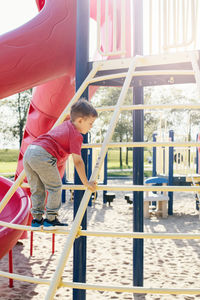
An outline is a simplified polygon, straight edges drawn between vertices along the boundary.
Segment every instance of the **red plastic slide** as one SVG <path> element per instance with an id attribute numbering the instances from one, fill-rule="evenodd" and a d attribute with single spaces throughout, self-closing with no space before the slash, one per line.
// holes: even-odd
<path id="1" fill-rule="evenodd" d="M 74 94 L 75 56 L 76 24 L 76 1 L 72 0 L 47 0 L 43 8 L 44 1 L 37 1 L 38 6 L 41 10 L 39 14 L 33 19 L 24 25 L 10 32 L 0 36 L 0 98 L 4 98 L 8 96 L 27 89 L 36 86 L 30 108 L 23 141 L 20 153 L 16 176 L 22 171 L 22 158 L 28 144 L 36 137 L 50 129 Z M 29 204 L 28 200 L 20 199 L 17 191 L 2 212 L 0 216 L 0 220 L 24 224 L 27 222 L 29 213 Z M 14 246 L 22 233 L 18 231 L 5 228 L 0 231 L 0 258 Z M 0 180 L 0 199 L 2 199 L 11 183 L 2 178 Z M 17 212 L 16 206 L 21 207 Z"/>
<path id="2" fill-rule="evenodd" d="M 23 190 L 19 187 L 16 192 L 12 197 L 6 207 L 7 208 L 3 210 L 0 215 L 0 220 L 3 221 L 16 224 L 26 225 L 27 224 L 30 207 L 30 200 Z M 4 227 L 0 227 L 0 259 L 11 249 L 12 249 L 15 244 L 22 234 L 22 233 L 23 232 Z M 0 177 L 0 199 L 4 198 L 3 197 L 12 185 L 13 184 L 10 180 Z"/>
<path id="3" fill-rule="evenodd" d="M 74 94 L 75 92 L 75 68 L 76 46 L 76 0 L 35 0 L 40 11 L 37 16 L 27 23 L 12 31 L 0 36 L 0 99 L 30 88 L 35 87 L 30 107 L 17 167 L 16 179 L 23 168 L 23 156 L 27 147 L 37 136 L 48 131 L 53 125 Z M 13 196 L 12 205 L 9 202 L 0 215 L 0 220 L 12 222 L 13 219 L 17 223 L 25 222 L 27 218 L 16 218 L 16 211 L 14 203 L 19 201 L 17 194 Z M 4 255 L 17 241 L 20 235 L 18 231 L 4 228 L 4 232 L 12 232 L 12 244 L 9 236 L 3 239 L 0 234 L 0 247 L 2 250 L 2 245 L 6 245 L 5 250 L 0 257 Z M 1 190 L 0 199 L 2 199 L 6 190 L 11 184 L 0 178 L 0 187 L 6 187 Z M 95 19 L 96 0 L 91 0 L 91 17 Z M 28 209 L 29 205 L 27 201 L 23 211 L 18 212 L 28 216 Z M 128 15 L 130 0 L 126 0 L 127 6 L 127 17 Z M 101 24 L 103 32 L 105 18 L 103 18 Z M 127 38 L 129 45 L 131 40 Z M 110 22 L 112 23 L 112 17 Z"/>

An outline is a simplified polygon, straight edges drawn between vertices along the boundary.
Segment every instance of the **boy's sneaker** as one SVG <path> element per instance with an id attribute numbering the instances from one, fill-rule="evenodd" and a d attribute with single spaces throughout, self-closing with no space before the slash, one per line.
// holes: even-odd
<path id="1" fill-rule="evenodd" d="M 62 223 L 56 218 L 52 221 L 47 220 L 49 219 L 44 219 L 43 225 L 43 229 L 46 230 L 50 230 L 63 229 L 65 230 L 68 225 L 67 223 Z"/>
<path id="2" fill-rule="evenodd" d="M 34 230 L 38 230 L 42 229 L 43 225 L 43 217 L 40 221 L 36 219 L 33 219 L 31 223 L 31 229 Z"/>

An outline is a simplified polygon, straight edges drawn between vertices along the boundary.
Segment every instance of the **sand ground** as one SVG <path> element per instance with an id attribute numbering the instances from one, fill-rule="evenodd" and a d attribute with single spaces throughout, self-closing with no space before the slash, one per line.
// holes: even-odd
<path id="1" fill-rule="evenodd" d="M 183 240 L 145 239 L 144 244 L 144 287 L 159 288 L 200 288 L 200 240 Z M 101 238 L 89 237 L 87 241 L 88 252 L 87 253 L 87 282 L 111 285 L 132 285 L 133 272 L 132 261 L 132 239 L 120 239 L 100 237 Z M 38 233 L 34 233 L 34 247 L 33 256 L 30 258 L 30 239 L 23 239 L 21 244 L 17 244 L 13 250 L 14 273 L 30 276 L 39 277 L 50 279 L 54 272 L 64 244 L 67 236 L 59 235 L 56 236 L 56 250 L 54 255 L 51 254 L 51 234 Z M 196 209 L 194 193 L 178 193 L 174 192 L 174 214 L 166 219 L 163 219 L 156 216 L 144 220 L 144 232 L 189 233 L 199 233 L 200 225 L 199 215 Z M 102 192 L 99 192 L 95 204 L 88 208 L 88 229 L 102 231 L 132 231 L 133 225 L 133 220 L 132 205 L 128 204 L 124 199 L 125 192 L 116 192 L 116 198 L 110 207 L 102 204 Z M 43 285 L 37 285 L 25 282 L 14 281 L 14 288 L 8 288 L 8 279 L 0 277 L 0 300 L 41 300 L 45 298 L 48 287 Z M 194 299 L 200 299 L 200 295 L 158 295 L 148 294 L 139 296 L 128 293 L 105 292 L 93 291 L 87 291 L 87 300 L 128 299 L 148 299 L 158 300 L 183 299 L 187 300 Z M 73 216 L 73 203 L 69 201 L 61 208 L 60 219 L 67 221 L 71 227 Z M 55 298 L 61 300 L 72 299 L 72 289 L 60 288 L 57 292 Z M 72 281 L 72 253 L 63 274 L 63 281 Z M 0 262 L 0 270 L 4 271 L 8 271 L 8 258 L 6 255 Z M 116 180 L 108 183 L 113 184 L 123 184 Z M 124 181 L 124 185 L 132 182 Z"/>

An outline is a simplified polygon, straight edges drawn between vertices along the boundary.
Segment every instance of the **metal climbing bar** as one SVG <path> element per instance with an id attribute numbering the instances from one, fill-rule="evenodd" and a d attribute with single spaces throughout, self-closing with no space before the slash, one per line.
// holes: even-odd
<path id="1" fill-rule="evenodd" d="M 183 186 L 157 186 L 151 187 L 153 186 L 133 185 L 98 185 L 97 187 L 97 191 L 102 191 L 106 190 L 113 191 L 163 191 L 167 192 L 172 191 L 178 191 L 176 192 L 186 191 L 191 192 L 200 191 L 200 186 L 187 186 L 189 185 Z M 86 187 L 82 185 L 72 185 L 68 184 L 62 186 L 62 189 L 67 190 L 86 190 Z M 28 184 L 23 184 L 23 187 L 27 188 L 28 186 Z M 0 223 L 1 225 L 1 220 Z"/>
<path id="2" fill-rule="evenodd" d="M 148 294 L 174 294 L 197 295 L 200 293 L 200 289 L 184 288 L 180 289 L 176 288 L 146 288 L 142 287 L 124 286 L 115 286 L 91 284 L 87 284 L 74 282 L 68 282 L 62 281 L 60 284 L 61 287 L 73 288 L 89 290 L 107 291 L 112 292 L 110 291 L 120 292 L 135 293 L 139 294 L 143 293 Z M 13 274 L 6 272 L 0 272 L 0 277 L 5 277 L 26 282 L 29 282 L 37 284 L 49 285 L 50 284 L 50 280 L 37 278 L 34 278 L 26 276 Z"/>
<path id="3" fill-rule="evenodd" d="M 121 111 L 125 111 L 140 110 L 154 110 L 158 109 L 158 110 L 162 109 L 167 109 L 174 110 L 172 109 L 183 110 L 181 109 L 195 110 L 200 109 L 200 104 L 138 104 L 136 105 L 126 105 L 122 107 L 121 106 Z M 104 112 L 113 111 L 115 107 L 115 106 L 103 106 L 95 109 L 99 112 Z"/>
<path id="4" fill-rule="evenodd" d="M 184 239 L 190 240 L 195 239 L 200 239 L 200 234 L 198 233 L 162 233 L 140 232 L 112 232 L 96 231 L 80 230 L 79 232 L 79 236 L 102 237 L 109 237 L 122 238 L 126 238 L 153 239 L 177 239 L 175 240 Z M 14 228 L 18 230 L 25 231 L 31 231 L 31 230 L 30 226 L 21 225 L 15 224 L 11 224 L 6 222 L 0 221 L 0 226 L 5 226 L 9 228 Z M 54 233 L 61 235 L 69 235 L 70 230 L 58 230 L 46 231 L 41 229 L 41 230 L 36 231 L 47 234 Z M 0 272 L 0 277 L 1 275 L 1 270 Z"/>
<path id="5" fill-rule="evenodd" d="M 83 197 L 75 218 L 69 235 L 64 247 L 62 254 L 57 265 L 57 269 L 52 278 L 51 283 L 45 298 L 47 300 L 52 300 L 60 283 L 64 268 L 68 259 L 72 247 L 75 239 L 80 229 L 80 225 L 85 212 L 91 195 L 91 191 L 86 190 Z M 136 67 L 139 57 L 135 56 L 132 60 L 123 86 L 116 106 L 106 135 L 103 144 L 98 158 L 90 179 L 94 181 L 97 180 L 99 172 L 103 164 L 106 153 L 107 153 L 108 145 L 111 139 L 119 117 L 120 113 L 120 107 L 123 105 L 125 97 L 128 91 L 132 78 L 132 74 Z"/>
<path id="6" fill-rule="evenodd" d="M 200 146 L 200 142 L 125 142 L 123 143 L 110 143 L 109 142 L 108 147 L 112 148 L 129 147 L 198 147 Z M 94 144 L 87 145 L 89 144 L 83 144 L 82 148 L 99 148 L 103 145 L 100 143 L 94 143 Z"/>

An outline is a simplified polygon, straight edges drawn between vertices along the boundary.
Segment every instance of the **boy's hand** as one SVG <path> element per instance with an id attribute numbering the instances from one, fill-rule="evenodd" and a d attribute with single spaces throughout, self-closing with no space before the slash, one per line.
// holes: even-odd
<path id="1" fill-rule="evenodd" d="M 88 182 L 86 186 L 90 191 L 95 192 L 97 187 L 97 182 L 95 181 L 92 181 Z"/>
<path id="2" fill-rule="evenodd" d="M 72 155 L 75 167 L 80 178 L 82 182 L 90 191 L 94 192 L 96 191 L 96 187 L 97 185 L 96 181 L 88 181 L 85 171 L 85 165 L 83 161 L 81 156 L 76 154 L 72 153 Z"/>

